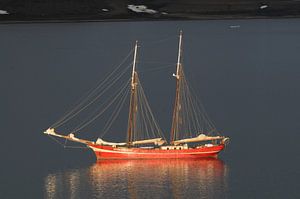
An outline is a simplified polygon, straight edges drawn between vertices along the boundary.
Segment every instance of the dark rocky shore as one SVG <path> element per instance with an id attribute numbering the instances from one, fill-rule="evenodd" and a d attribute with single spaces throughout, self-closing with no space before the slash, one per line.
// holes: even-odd
<path id="1" fill-rule="evenodd" d="M 156 20 L 181 19 L 217 19 L 240 18 L 254 18 L 277 17 L 300 17 L 300 0 L 270 0 L 266 1 L 262 0 L 0 0 L 0 22 L 15 22 L 38 21 L 56 21 L 65 20 L 69 21 L 94 20 Z"/>

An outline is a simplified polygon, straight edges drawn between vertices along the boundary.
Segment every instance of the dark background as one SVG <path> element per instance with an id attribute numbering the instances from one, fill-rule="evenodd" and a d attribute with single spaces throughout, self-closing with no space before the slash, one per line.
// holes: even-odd
<path id="1" fill-rule="evenodd" d="M 141 20 L 150 19 L 154 20 L 179 19 L 214 19 L 251 18 L 274 17 L 299 17 L 300 9 L 300 3 L 296 0 L 223 0 L 138 0 L 77 0 L 0 0 L 0 10 L 8 11 L 9 15 L 0 15 L 0 21 L 7 22 L 14 22 L 44 20 L 128 20 Z M 132 11 L 127 8 L 128 5 L 144 5 L 158 12 L 154 14 L 142 13 L 137 13 Z M 267 4 L 267 7 L 262 9 L 260 7 Z M 104 12 L 102 9 L 108 9 Z"/>

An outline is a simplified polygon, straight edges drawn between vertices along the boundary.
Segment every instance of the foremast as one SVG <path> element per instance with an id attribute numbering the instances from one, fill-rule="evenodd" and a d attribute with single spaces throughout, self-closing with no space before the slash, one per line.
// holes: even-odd
<path id="1" fill-rule="evenodd" d="M 176 92 L 174 106 L 173 110 L 172 123 L 170 135 L 170 143 L 173 144 L 177 137 L 176 132 L 178 126 L 178 122 L 179 116 L 178 118 L 179 113 L 180 101 L 180 80 L 181 76 L 180 75 L 182 64 L 181 65 L 182 49 L 182 31 L 180 31 L 178 49 L 178 57 L 176 67 L 176 74 L 173 74 L 173 75 L 176 79 Z"/>
<path id="2" fill-rule="evenodd" d="M 128 121 L 127 138 L 127 145 L 132 145 L 134 132 L 135 128 L 136 118 L 137 100 L 137 88 L 136 90 L 137 84 L 137 73 L 135 69 L 136 69 L 137 50 L 138 50 L 138 41 L 136 41 L 134 51 L 133 63 L 132 67 L 131 84 L 130 104 L 129 111 Z"/>

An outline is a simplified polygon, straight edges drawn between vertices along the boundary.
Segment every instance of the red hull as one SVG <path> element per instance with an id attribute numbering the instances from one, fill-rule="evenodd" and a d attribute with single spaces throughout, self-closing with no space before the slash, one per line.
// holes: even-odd
<path id="1" fill-rule="evenodd" d="M 196 158 L 213 157 L 217 157 L 218 153 L 224 149 L 224 145 L 221 144 L 216 146 L 205 146 L 198 148 L 194 148 L 178 150 L 172 149 L 173 150 L 159 149 L 154 149 L 132 148 L 121 147 L 119 148 L 109 146 L 97 145 L 88 145 L 94 152 L 98 160 L 105 159 L 166 159 L 175 158 L 179 159 L 188 158 Z"/>

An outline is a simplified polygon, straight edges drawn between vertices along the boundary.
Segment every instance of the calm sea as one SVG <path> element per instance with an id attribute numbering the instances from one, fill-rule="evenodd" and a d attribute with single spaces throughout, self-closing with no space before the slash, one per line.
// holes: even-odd
<path id="1" fill-rule="evenodd" d="M 300 198 L 300 121 L 300 19 L 262 19 L 255 20 L 166 21 L 162 22 L 66 23 L 36 24 L 0 24 L 0 127 L 1 133 L 0 198 L 252 198 Z M 181 28 L 184 32 L 184 56 L 185 70 L 191 85 L 198 93 L 210 117 L 216 124 L 219 130 L 231 138 L 231 142 L 217 160 L 127 161 L 102 162 L 96 163 L 93 153 L 86 149 L 65 149 L 41 133 L 46 129 L 68 110 L 74 102 L 100 80 L 128 54 L 136 39 L 140 41 L 140 46 L 138 70 L 151 106 L 166 136 L 169 137 L 172 104 L 174 96 L 174 79 L 171 74 L 175 71 L 178 33 Z M 94 139 L 103 127 L 96 122 L 80 133 L 79 137 Z M 121 127 L 115 126 L 122 135 L 107 135 L 108 140 L 117 141 L 125 136 Z"/>

